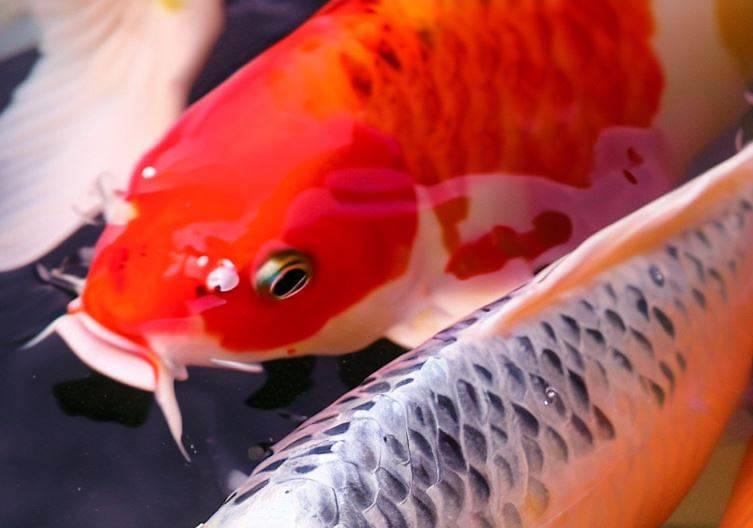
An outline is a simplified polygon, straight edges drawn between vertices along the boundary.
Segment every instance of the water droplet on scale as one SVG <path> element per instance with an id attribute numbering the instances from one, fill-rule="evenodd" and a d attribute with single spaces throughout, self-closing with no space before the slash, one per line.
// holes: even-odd
<path id="1" fill-rule="evenodd" d="M 545 392 L 545 397 L 544 404 L 547 406 L 551 405 L 555 403 L 559 396 L 558 392 L 552 387 L 548 387 Z"/>

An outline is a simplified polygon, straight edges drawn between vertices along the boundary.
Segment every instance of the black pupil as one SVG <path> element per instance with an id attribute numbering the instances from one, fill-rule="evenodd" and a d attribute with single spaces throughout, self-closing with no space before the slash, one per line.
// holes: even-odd
<path id="1" fill-rule="evenodd" d="M 283 271 L 280 278 L 273 284 L 271 293 L 278 298 L 289 296 L 295 293 L 303 287 L 307 280 L 307 273 L 304 269 L 298 268 L 294 268 Z"/>

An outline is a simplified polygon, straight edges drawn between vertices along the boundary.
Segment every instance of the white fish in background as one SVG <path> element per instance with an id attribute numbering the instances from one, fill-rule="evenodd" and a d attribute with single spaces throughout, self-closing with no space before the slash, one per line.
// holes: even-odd
<path id="1" fill-rule="evenodd" d="M 21 266 L 49 251 L 102 209 L 102 197 L 98 195 L 97 184 L 107 186 L 106 195 L 126 186 L 131 171 L 139 156 L 160 137 L 186 105 L 188 92 L 223 25 L 223 3 L 219 0 L 29 0 L 27 5 L 13 0 L 1 12 L 8 23 L 19 22 L 26 6 L 39 29 L 40 58 L 27 79 L 18 87 L 9 106 L 0 117 L 0 262 L 0 271 Z M 20 49 L 28 44 L 29 32 L 19 31 Z"/>

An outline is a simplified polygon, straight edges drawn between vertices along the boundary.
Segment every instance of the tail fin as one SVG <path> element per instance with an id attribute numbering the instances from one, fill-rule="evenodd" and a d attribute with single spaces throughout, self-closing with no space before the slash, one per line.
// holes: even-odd
<path id="1" fill-rule="evenodd" d="M 100 0 L 29 0 L 30 10 L 40 30 L 39 48 L 41 56 L 27 80 L 17 89 L 8 109 L 0 116 L 0 222 L 5 227 L 0 233 L 0 271 L 18 267 L 46 253 L 80 226 L 92 211 L 101 207 L 95 192 L 91 192 L 98 177 L 108 173 L 119 187 L 124 187 L 137 158 L 162 134 L 184 107 L 190 86 L 220 30 L 222 9 L 221 0 L 116 0 L 108 3 Z"/>

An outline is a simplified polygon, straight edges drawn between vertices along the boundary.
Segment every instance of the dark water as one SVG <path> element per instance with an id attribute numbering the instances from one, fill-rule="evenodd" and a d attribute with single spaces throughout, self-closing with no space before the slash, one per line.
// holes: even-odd
<path id="1" fill-rule="evenodd" d="M 18 346 L 63 312 L 71 296 L 38 280 L 32 266 L 0 275 L 0 528 L 105 528 L 194 527 L 213 513 L 229 491 L 228 479 L 234 469 L 248 473 L 268 452 L 266 448 L 292 430 L 302 420 L 321 409 L 401 351 L 385 341 L 362 353 L 338 358 L 306 358 L 269 363 L 266 375 L 252 375 L 212 369 L 191 369 L 189 382 L 176 384 L 177 396 L 183 410 L 186 443 L 194 461 L 185 463 L 173 443 L 152 395 L 118 384 L 87 369 L 55 335 L 31 350 L 18 350 Z M 192 93 L 194 99 L 207 92 L 245 62 L 288 32 L 324 2 L 320 0 L 240 0 L 228 4 L 228 26 Z M 0 64 L 0 109 L 7 103 L 12 88 L 25 77 L 37 56 L 30 52 Z M 55 267 L 67 258 L 72 271 L 84 271 L 76 266 L 77 249 L 95 242 L 99 228 L 87 227 L 42 261 Z"/>

